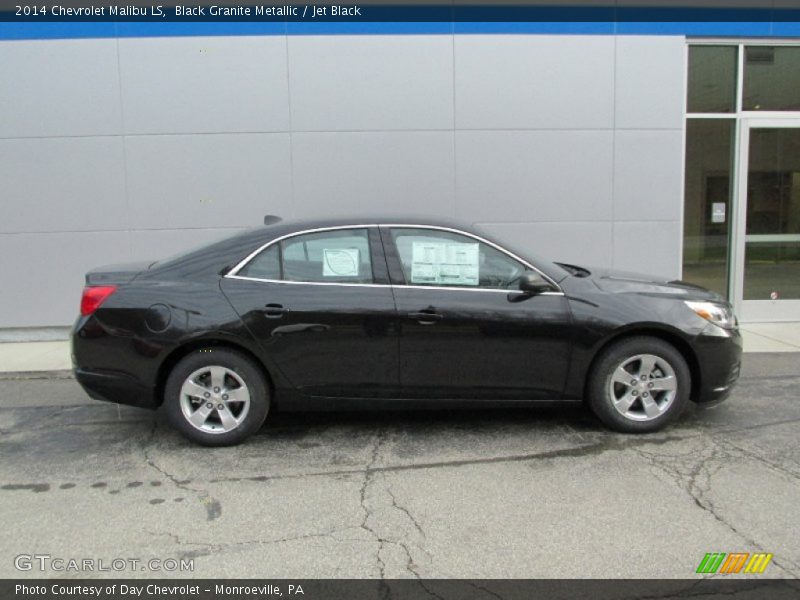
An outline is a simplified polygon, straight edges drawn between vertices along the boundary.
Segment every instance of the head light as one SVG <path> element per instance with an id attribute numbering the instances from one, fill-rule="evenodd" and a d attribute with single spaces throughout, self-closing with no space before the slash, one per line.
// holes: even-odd
<path id="1" fill-rule="evenodd" d="M 695 301 L 685 301 L 686 305 L 699 316 L 708 321 L 726 329 L 731 329 L 737 327 L 738 322 L 731 308 L 728 306 L 711 302 Z"/>

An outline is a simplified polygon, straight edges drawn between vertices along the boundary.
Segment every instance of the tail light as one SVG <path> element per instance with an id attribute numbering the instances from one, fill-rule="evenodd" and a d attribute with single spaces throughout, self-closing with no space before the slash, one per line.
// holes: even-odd
<path id="1" fill-rule="evenodd" d="M 88 286 L 83 289 L 83 293 L 81 301 L 81 316 L 88 316 L 94 313 L 110 295 L 116 291 L 117 286 Z"/>

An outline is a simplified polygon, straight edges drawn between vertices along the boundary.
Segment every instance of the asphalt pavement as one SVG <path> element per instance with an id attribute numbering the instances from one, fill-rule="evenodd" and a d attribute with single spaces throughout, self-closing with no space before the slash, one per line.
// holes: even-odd
<path id="1" fill-rule="evenodd" d="M 12 374 L 0 379 L 0 577 L 185 577 L 370 578 L 691 577 L 708 552 L 766 552 L 775 555 L 761 577 L 798 577 L 800 570 L 797 524 L 800 519 L 800 354 L 746 354 L 742 378 L 731 399 L 715 409 L 688 409 L 678 424 L 661 433 L 636 437 L 608 432 L 582 407 L 409 412 L 271 415 L 261 432 L 239 447 L 211 449 L 194 446 L 169 429 L 161 414 L 90 400 L 73 380 L 58 373 L 21 378 Z M 93 561 L 93 571 L 70 571 L 70 559 Z"/>

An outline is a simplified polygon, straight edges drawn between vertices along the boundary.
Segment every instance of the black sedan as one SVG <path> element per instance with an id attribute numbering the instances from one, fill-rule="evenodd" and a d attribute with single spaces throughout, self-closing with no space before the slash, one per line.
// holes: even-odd
<path id="1" fill-rule="evenodd" d="M 689 284 L 549 262 L 515 250 L 472 227 L 446 222 L 382 219 L 290 223 L 268 217 L 264 226 L 164 261 L 103 268 L 89 272 L 73 337 L 74 375 L 91 397 L 152 409 L 163 407 L 171 423 L 188 438 L 206 445 L 237 444 L 262 426 L 269 411 L 439 405 L 502 405 L 548 401 L 585 401 L 605 425 L 622 432 L 652 432 L 676 420 L 688 402 L 711 403 L 726 398 L 740 373 L 741 339 L 730 305 L 719 295 Z"/>

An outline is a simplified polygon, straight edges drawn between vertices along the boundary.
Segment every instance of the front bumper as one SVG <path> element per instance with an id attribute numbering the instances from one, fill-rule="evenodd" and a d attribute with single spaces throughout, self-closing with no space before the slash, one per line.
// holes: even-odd
<path id="1" fill-rule="evenodd" d="M 729 396 L 738 380 L 741 371 L 742 343 L 742 338 L 738 329 L 726 330 L 710 323 L 703 332 L 695 339 L 694 348 L 697 355 L 699 366 L 699 381 L 693 388 L 693 401 L 708 406 L 720 403 Z"/>

